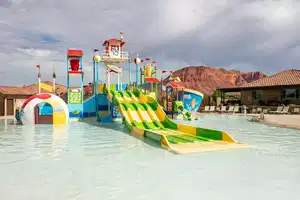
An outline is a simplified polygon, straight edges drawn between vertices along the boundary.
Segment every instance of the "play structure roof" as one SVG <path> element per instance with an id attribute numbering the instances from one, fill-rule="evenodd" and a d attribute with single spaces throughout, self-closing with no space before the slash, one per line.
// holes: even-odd
<path id="1" fill-rule="evenodd" d="M 67 53 L 68 56 L 83 56 L 83 51 L 82 50 L 70 49 L 69 49 Z"/>
<path id="2" fill-rule="evenodd" d="M 145 79 L 147 81 L 145 82 L 155 83 L 156 81 L 156 83 L 161 81 L 156 78 L 149 78 L 149 77 Z"/>
<path id="3" fill-rule="evenodd" d="M 107 40 L 104 41 L 103 46 L 104 46 L 108 43 L 117 42 L 121 43 L 121 47 L 122 46 L 126 43 L 118 39 L 114 38 L 111 39 Z"/>
<path id="4" fill-rule="evenodd" d="M 184 83 L 182 82 L 170 82 L 169 85 L 173 88 L 185 88 Z"/>

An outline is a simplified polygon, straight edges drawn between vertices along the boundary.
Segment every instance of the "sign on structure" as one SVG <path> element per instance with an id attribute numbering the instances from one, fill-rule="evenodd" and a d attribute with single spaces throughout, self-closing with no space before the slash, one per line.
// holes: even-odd
<path id="1" fill-rule="evenodd" d="M 122 68 L 112 64 L 107 64 L 107 67 L 108 69 L 117 73 L 121 73 L 122 72 Z"/>
<path id="2" fill-rule="evenodd" d="M 82 104 L 83 99 L 82 96 L 82 92 L 80 91 L 69 91 L 68 96 L 68 103 L 71 104 Z"/>

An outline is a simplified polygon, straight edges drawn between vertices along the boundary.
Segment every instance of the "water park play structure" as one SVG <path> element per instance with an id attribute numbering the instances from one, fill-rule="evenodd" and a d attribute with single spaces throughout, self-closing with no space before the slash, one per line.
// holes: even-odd
<path id="1" fill-rule="evenodd" d="M 59 97 L 50 93 L 40 93 L 42 94 L 37 94 L 27 99 L 23 104 L 21 108 L 23 113 L 20 117 L 22 124 L 32 124 L 30 125 L 37 124 L 65 124 L 68 122 L 69 116 L 68 108 L 66 103 Z"/>
<path id="2" fill-rule="evenodd" d="M 163 70 L 162 73 L 170 72 L 169 79 L 165 85 L 162 85 L 160 92 L 161 97 L 160 98 L 160 103 L 163 107 L 166 113 L 171 116 L 171 118 L 181 119 L 182 117 L 187 119 L 190 120 L 192 119 L 192 115 L 195 116 L 201 104 L 203 98 L 203 94 L 197 91 L 192 90 L 185 88 L 184 84 L 182 83 L 180 78 L 175 76 L 172 71 Z M 161 81 L 163 84 L 163 81 L 161 77 Z"/>
<path id="3" fill-rule="evenodd" d="M 93 96 L 84 101 L 83 85 L 84 81 L 83 62 L 83 51 L 70 48 L 67 53 L 67 82 L 68 96 L 67 105 L 63 103 L 63 100 L 53 94 L 39 94 L 32 97 L 27 100 L 22 107 L 22 113 L 21 118 L 22 122 L 32 124 L 36 123 L 35 108 L 39 103 L 49 104 L 53 109 L 53 124 L 62 123 L 66 123 L 70 120 L 79 120 L 92 119 L 96 120 L 100 123 L 112 123 L 116 120 L 122 120 L 132 135 L 141 138 L 148 138 L 158 142 L 162 147 L 166 148 L 175 153 L 187 153 L 245 147 L 247 146 L 236 141 L 228 134 L 221 131 L 202 128 L 176 123 L 169 118 L 168 114 L 175 115 L 185 115 L 186 118 L 191 118 L 186 110 L 183 114 L 185 108 L 192 110 L 200 106 L 203 95 L 195 91 L 185 89 L 179 78 L 172 75 L 169 82 L 165 86 L 165 91 L 163 88 L 163 82 L 152 76 L 156 74 L 156 63 L 148 58 L 142 60 L 137 57 L 133 60 L 136 65 L 136 80 L 134 84 L 124 84 L 120 83 L 120 78 L 122 71 L 123 65 L 128 64 L 130 68 L 131 59 L 128 52 L 123 51 L 123 46 L 125 42 L 121 33 L 121 39 L 114 38 L 109 40 L 105 40 L 103 44 L 106 50 L 100 51 L 95 48 L 93 59 L 93 81 L 94 89 Z M 70 85 L 70 76 L 79 76 L 81 84 L 77 89 L 73 89 Z M 111 84 L 110 75 L 115 73 L 118 77 L 118 84 Z M 99 74 L 107 76 L 105 83 L 99 84 Z M 100 73 L 100 65 L 104 66 L 105 70 Z M 166 105 L 162 107 L 158 102 Z M 159 82 L 162 89 L 158 90 L 159 86 Z M 146 87 L 150 83 L 150 89 Z M 138 79 L 140 75 L 140 86 Z M 189 95 L 188 101 L 185 101 Z M 129 82 L 131 83 L 131 76 Z"/>

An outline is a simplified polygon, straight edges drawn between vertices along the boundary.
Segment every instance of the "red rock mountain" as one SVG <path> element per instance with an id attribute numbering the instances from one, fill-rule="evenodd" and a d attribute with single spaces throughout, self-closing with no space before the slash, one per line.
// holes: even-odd
<path id="1" fill-rule="evenodd" d="M 226 70 L 223 68 L 215 68 L 204 66 L 199 66 L 197 67 L 192 66 L 186 67 L 181 69 L 174 72 L 174 75 L 180 77 L 186 88 L 196 90 L 208 95 L 213 94 L 215 90 L 219 87 L 228 87 L 239 86 L 244 84 L 250 82 L 260 79 L 267 76 L 261 72 L 242 72 L 235 70 Z M 165 84 L 169 77 L 163 80 Z"/>

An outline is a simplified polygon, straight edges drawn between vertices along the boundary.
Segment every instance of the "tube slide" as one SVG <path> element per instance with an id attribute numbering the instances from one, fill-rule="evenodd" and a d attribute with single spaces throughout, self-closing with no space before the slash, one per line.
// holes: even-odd
<path id="1" fill-rule="evenodd" d="M 149 96 L 143 95 L 137 88 L 133 92 L 127 91 L 108 91 L 108 98 L 110 101 L 118 106 L 124 122 L 134 136 L 141 136 L 158 141 L 162 147 L 166 148 L 175 153 L 181 154 L 226 149 L 248 147 L 247 145 L 237 142 L 228 134 L 221 131 L 195 127 L 190 125 L 178 124 L 169 119 L 169 118 L 155 99 Z"/>
<path id="2" fill-rule="evenodd" d="M 182 116 L 186 119 L 190 121 L 191 119 L 192 121 L 192 116 L 190 112 L 186 110 L 183 110 L 183 112 L 182 110 L 180 114 L 182 114 Z"/>

